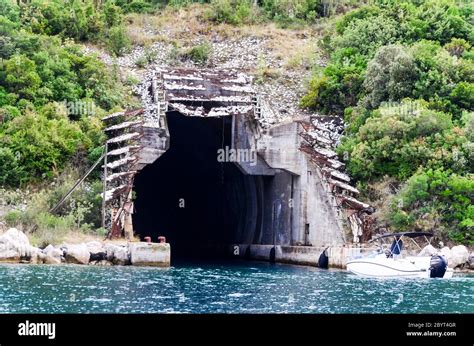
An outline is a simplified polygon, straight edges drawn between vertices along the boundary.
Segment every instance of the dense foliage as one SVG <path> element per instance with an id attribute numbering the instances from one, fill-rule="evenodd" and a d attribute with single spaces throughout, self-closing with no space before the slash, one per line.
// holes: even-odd
<path id="1" fill-rule="evenodd" d="M 15 186 L 52 176 L 73 158 L 78 165 L 87 164 L 87 157 L 94 154 L 94 149 L 101 145 L 102 139 L 100 116 L 123 102 L 123 89 L 115 74 L 94 56 L 84 54 L 73 40 L 97 40 L 109 28 L 110 36 L 120 19 L 120 7 L 106 5 L 103 15 L 93 9 L 93 2 L 73 1 L 64 2 L 56 1 L 34 1 L 22 6 L 0 2 L 0 163 L 0 185 Z"/>
<path id="2" fill-rule="evenodd" d="M 428 1 L 402 0 L 398 1 L 383 1 L 351 11 L 336 22 L 334 30 L 320 42 L 330 57 L 327 66 L 315 72 L 307 94 L 302 100 L 302 105 L 324 113 L 343 115 L 347 124 L 346 135 L 339 148 L 340 156 L 348 158 L 347 167 L 354 177 L 366 185 L 385 179 L 396 178 L 402 187 L 394 196 L 385 197 L 386 207 L 380 218 L 393 230 L 415 229 L 435 231 L 440 238 L 449 238 L 454 241 L 474 244 L 474 139 L 473 135 L 474 125 L 474 33 L 471 21 L 474 9 L 467 3 L 444 0 Z"/>

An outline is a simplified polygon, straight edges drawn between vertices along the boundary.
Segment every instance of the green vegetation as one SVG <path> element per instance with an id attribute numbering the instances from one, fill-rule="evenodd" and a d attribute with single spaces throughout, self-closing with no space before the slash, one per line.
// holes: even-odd
<path id="1" fill-rule="evenodd" d="M 189 59 L 196 63 L 197 64 L 203 65 L 207 63 L 209 59 L 210 55 L 212 51 L 212 46 L 207 42 L 203 43 L 195 46 L 181 53 L 180 56 L 183 59 Z"/>
<path id="2" fill-rule="evenodd" d="M 77 14 L 73 22 L 64 16 L 67 10 L 56 1 L 46 3 L 32 1 L 29 5 L 16 6 L 1 2 L 0 20 L 1 24 L 0 41 L 6 43 L 0 46 L 0 162 L 5 163 L 0 166 L 0 184 L 10 186 L 17 186 L 51 177 L 73 158 L 79 166 L 90 164 L 86 158 L 103 142 L 100 118 L 105 112 L 121 105 L 124 94 L 124 90 L 116 75 L 94 56 L 85 55 L 69 37 L 77 39 L 95 39 L 93 24 L 90 20 L 96 18 L 91 4 L 79 6 L 78 2 L 67 2 Z M 117 21 L 112 11 L 105 11 L 104 21 L 113 23 Z"/>
<path id="3" fill-rule="evenodd" d="M 325 68 L 316 70 L 307 94 L 302 98 L 302 105 L 324 113 L 343 115 L 347 124 L 346 135 L 338 149 L 342 157 L 348 157 L 347 166 L 352 175 L 370 190 L 372 183 L 395 178 L 401 187 L 395 195 L 381 197 L 384 206 L 378 216 L 392 231 L 413 229 L 434 231 L 441 238 L 474 245 L 474 160 L 474 74 L 473 27 L 470 21 L 474 10 L 469 4 L 450 0 L 430 1 L 401 0 L 397 1 L 377 1 L 371 5 L 361 7 L 346 14 L 335 23 L 334 28 L 321 42 L 330 60 Z"/>
<path id="4" fill-rule="evenodd" d="M 47 212 L 73 184 L 73 180 L 62 181 L 61 174 L 66 166 L 73 166 L 75 179 L 100 155 L 104 138 L 100 118 L 110 111 L 124 107 L 126 91 L 115 70 L 109 68 L 94 55 L 86 55 L 76 42 L 87 41 L 108 47 L 117 54 L 121 54 L 128 45 L 122 25 L 122 10 L 111 2 L 106 2 L 102 8 L 96 8 L 93 1 L 34 1 L 19 5 L 15 2 L 0 1 L 0 185 L 10 191 L 16 187 L 36 190 L 42 185 L 41 191 L 29 196 L 27 210 L 13 211 L 5 215 L 6 224 L 19 226 L 28 231 L 37 230 L 35 236 L 40 243 L 42 238 L 63 236 L 70 231 L 91 233 L 100 226 L 98 207 L 100 184 L 96 176 L 86 182 L 86 188 L 79 192 L 55 216 Z M 58 188 L 51 188 L 50 184 L 60 184 Z"/>
<path id="5" fill-rule="evenodd" d="M 120 7 L 126 13 L 132 12 L 139 13 L 157 13 L 167 6 L 173 8 L 181 8 L 196 3 L 208 5 L 208 10 L 204 19 L 217 23 L 226 23 L 234 25 L 253 24 L 260 23 L 266 21 L 273 21 L 283 26 L 295 25 L 299 25 L 307 23 L 313 23 L 319 18 L 326 17 L 345 10 L 350 7 L 358 5 L 362 1 L 354 0 L 341 0 L 332 2 L 320 0 L 115 0 L 115 5 Z"/>
<path id="6" fill-rule="evenodd" d="M 21 200 L 28 199 L 28 206 L 24 211 L 13 210 L 7 213 L 4 218 L 7 226 L 20 228 L 31 235 L 32 242 L 39 246 L 46 246 L 50 244 L 59 244 L 72 232 L 81 235 L 105 235 L 100 228 L 101 222 L 100 213 L 96 212 L 101 209 L 101 201 L 102 183 L 98 180 L 86 183 L 76 190 L 68 201 L 60 207 L 56 215 L 52 215 L 48 212 L 67 191 L 79 177 L 77 170 L 68 168 L 58 177 L 53 187 L 43 188 L 35 192 L 25 193 L 1 190 L 2 195 L 1 204 L 16 206 Z"/>

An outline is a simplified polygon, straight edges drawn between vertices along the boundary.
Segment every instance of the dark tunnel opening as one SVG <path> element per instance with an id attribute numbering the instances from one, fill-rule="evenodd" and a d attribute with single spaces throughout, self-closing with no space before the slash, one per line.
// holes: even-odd
<path id="1" fill-rule="evenodd" d="M 233 162 L 218 162 L 218 149 L 231 146 L 232 132 L 232 117 L 213 118 L 189 117 L 176 112 L 166 114 L 170 136 L 170 149 L 152 164 L 145 167 L 135 178 L 135 209 L 133 217 L 134 232 L 142 239 L 146 236 L 151 236 L 152 241 L 157 241 L 158 236 L 164 235 L 172 246 L 172 260 L 190 257 L 203 257 L 205 248 L 242 241 L 242 233 L 247 219 L 252 218 L 253 226 L 256 230 L 261 222 L 261 200 L 257 198 L 259 187 L 263 186 L 263 177 L 244 175 Z M 249 195 L 249 189 L 243 187 L 250 182 L 253 187 Z M 251 236 L 258 238 L 258 233 Z M 246 239 L 251 242 L 256 239 Z"/>

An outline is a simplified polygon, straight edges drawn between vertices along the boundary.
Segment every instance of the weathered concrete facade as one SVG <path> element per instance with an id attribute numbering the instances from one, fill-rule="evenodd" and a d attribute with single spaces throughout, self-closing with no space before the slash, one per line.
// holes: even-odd
<path id="1" fill-rule="evenodd" d="M 147 82 L 142 99 L 145 109 L 135 112 L 127 112 L 110 116 L 104 120 L 117 119 L 108 129 L 109 145 L 124 143 L 118 148 L 112 148 L 118 155 L 117 161 L 108 163 L 111 175 L 118 181 L 105 192 L 108 205 L 110 235 L 119 235 L 133 212 L 135 232 L 142 236 L 155 227 L 152 216 L 173 220 L 170 215 L 176 212 L 176 225 L 180 223 L 180 218 L 194 217 L 203 220 L 190 212 L 184 213 L 165 204 L 169 211 L 163 213 L 148 206 L 164 198 L 181 201 L 173 192 L 201 174 L 209 174 L 217 181 L 222 178 L 222 186 L 216 187 L 202 177 L 190 185 L 195 194 L 186 198 L 199 208 L 199 214 L 208 211 L 195 200 L 216 209 L 216 222 L 209 221 L 211 214 L 201 226 L 198 222 L 183 223 L 181 229 L 196 228 L 197 233 L 202 228 L 201 237 L 189 233 L 190 241 L 201 240 L 215 245 L 236 244 L 279 246 L 276 257 L 289 262 L 292 246 L 311 252 L 330 246 L 342 246 L 361 237 L 365 225 L 360 213 L 370 214 L 368 206 L 353 197 L 359 192 L 349 185 L 350 178 L 339 170 L 343 166 L 331 149 L 334 144 L 330 129 L 312 119 L 305 119 L 267 127 L 265 117 L 269 116 L 263 102 L 253 91 L 250 78 L 238 71 L 211 71 L 173 70 L 153 74 Z M 143 202 L 135 201 L 140 210 L 134 211 L 132 196 L 135 183 L 162 186 L 176 183 L 176 189 L 155 189 L 151 197 L 151 189 L 140 187 L 137 198 L 149 194 L 146 208 Z M 233 160 L 223 163 L 218 161 L 217 153 L 212 157 L 213 150 L 225 150 L 255 154 L 254 160 Z M 179 227 L 170 222 L 162 225 L 163 231 L 171 232 Z M 210 186 L 209 195 L 198 189 L 201 182 Z M 129 120 L 127 114 L 139 115 L 137 120 Z M 222 202 L 211 201 L 211 195 L 217 198 L 222 195 Z M 172 158 L 178 154 L 189 158 Z M 150 167 L 158 164 L 155 172 Z M 192 167 L 186 166 L 186 162 L 193 163 Z M 182 183 L 173 182 L 174 178 Z M 167 175 L 163 175 L 166 166 Z"/>

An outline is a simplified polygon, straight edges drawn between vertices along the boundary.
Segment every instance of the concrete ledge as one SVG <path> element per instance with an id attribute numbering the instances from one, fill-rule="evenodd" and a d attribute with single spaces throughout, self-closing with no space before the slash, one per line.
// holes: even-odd
<path id="1" fill-rule="evenodd" d="M 323 250 L 319 248 L 315 247 L 303 246 L 276 246 L 276 262 L 303 265 L 316 266 L 318 262 L 319 257 Z"/>
<path id="2" fill-rule="evenodd" d="M 346 262 L 351 258 L 362 256 L 366 253 L 372 251 L 371 249 L 347 246 L 314 247 L 312 246 L 293 246 L 244 244 L 235 244 L 227 248 L 233 256 L 250 259 L 270 261 L 271 251 L 275 247 L 275 261 L 281 263 L 295 264 L 300 265 L 317 266 L 319 258 L 323 251 L 327 248 L 327 254 L 329 258 L 329 267 L 346 269 Z M 238 246 L 238 251 L 235 250 Z"/>
<path id="3" fill-rule="evenodd" d="M 129 243 L 129 247 L 131 263 L 132 265 L 141 266 L 170 267 L 170 244 L 166 243 L 154 243 L 138 242 L 136 243 Z"/>
<path id="4" fill-rule="evenodd" d="M 273 248 L 273 245 L 250 245 L 249 248 L 249 252 L 247 252 L 248 256 L 253 259 L 261 260 L 270 261 L 270 253 Z"/>

